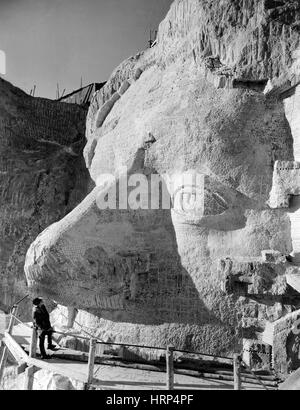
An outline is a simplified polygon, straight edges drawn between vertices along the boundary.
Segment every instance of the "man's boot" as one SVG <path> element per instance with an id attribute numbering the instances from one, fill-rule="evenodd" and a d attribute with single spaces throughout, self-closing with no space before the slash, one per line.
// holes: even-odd
<path id="1" fill-rule="evenodd" d="M 44 360 L 51 359 L 51 356 L 46 354 L 41 356 L 41 360 Z"/>
<path id="2" fill-rule="evenodd" d="M 44 346 L 44 338 L 42 337 L 40 337 L 40 343 L 39 343 L 41 358 L 42 360 L 49 359 L 52 357 L 48 355 L 47 356 Z"/>
<path id="3" fill-rule="evenodd" d="M 48 334 L 48 350 L 50 350 L 55 351 L 59 349 L 52 343 L 52 332 Z"/>

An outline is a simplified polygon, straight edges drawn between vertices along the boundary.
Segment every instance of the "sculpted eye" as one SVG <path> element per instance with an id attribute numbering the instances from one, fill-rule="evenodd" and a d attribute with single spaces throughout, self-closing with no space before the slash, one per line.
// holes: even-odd
<path id="1" fill-rule="evenodd" d="M 219 215 L 225 212 L 229 207 L 229 206 L 221 194 L 212 190 L 207 185 L 203 190 L 203 188 L 192 186 L 183 186 L 177 189 L 173 197 L 173 210 L 178 214 L 186 218 L 191 219 L 196 219 L 200 218 L 204 216 L 208 216 Z"/>
<path id="2" fill-rule="evenodd" d="M 207 227 L 211 229 L 224 230 L 235 230 L 244 228 L 246 223 L 246 218 L 244 214 L 244 210 L 246 206 L 250 206 L 249 199 L 238 191 L 228 186 L 223 184 L 207 175 L 203 175 L 202 180 L 197 173 L 196 178 L 189 178 L 189 183 L 177 185 L 177 189 L 173 190 L 172 201 L 172 210 L 173 216 L 179 223 L 190 224 L 196 224 Z"/>

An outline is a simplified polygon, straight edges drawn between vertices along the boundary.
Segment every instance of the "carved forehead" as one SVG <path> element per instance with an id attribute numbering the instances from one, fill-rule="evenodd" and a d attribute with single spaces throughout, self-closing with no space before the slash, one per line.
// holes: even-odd
<path id="1" fill-rule="evenodd" d="M 100 174 L 108 172 L 115 173 L 119 167 L 126 165 L 129 169 L 138 159 L 139 165 L 143 170 L 143 161 L 146 168 L 151 167 L 160 173 L 169 172 L 180 169 L 184 170 L 191 167 L 203 172 L 224 175 L 224 167 L 228 169 L 229 175 L 234 168 L 241 167 L 246 171 L 250 164 L 256 162 L 263 167 L 271 160 L 267 139 L 272 138 L 280 151 L 283 133 L 292 141 L 285 117 L 282 103 L 268 101 L 263 93 L 242 89 L 217 89 L 206 80 L 192 71 L 185 72 L 178 76 L 178 71 L 169 70 L 167 75 L 149 68 L 126 92 L 115 104 L 101 128 L 95 131 L 95 149 L 90 169 L 92 176 L 96 181 Z M 141 147 L 145 152 L 144 158 L 139 158 Z M 281 130 L 280 136 L 277 129 Z"/>

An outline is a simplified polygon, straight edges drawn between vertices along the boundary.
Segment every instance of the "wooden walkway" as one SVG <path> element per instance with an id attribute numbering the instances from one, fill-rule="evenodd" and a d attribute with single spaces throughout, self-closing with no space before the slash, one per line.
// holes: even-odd
<path id="1" fill-rule="evenodd" d="M 9 339 L 6 333 L 5 339 L 9 346 L 15 350 L 15 356 L 17 356 L 19 350 L 19 365 L 26 362 L 27 366 L 35 366 L 36 370 L 43 369 L 66 377 L 72 380 L 82 383 L 82 390 L 87 380 L 87 363 L 80 361 L 65 359 L 65 357 L 75 357 L 83 354 L 69 349 L 62 349 L 52 354 L 51 360 L 41 360 L 34 358 L 30 358 L 23 348 L 25 348 L 28 352 L 31 338 L 30 329 L 19 325 L 14 328 L 14 336 Z M 92 384 L 96 389 L 111 390 L 166 390 L 166 374 L 157 372 L 121 367 L 95 364 Z M 232 382 L 228 381 L 220 381 L 174 374 L 174 389 L 191 390 L 233 390 L 234 386 Z M 262 386 L 245 383 L 243 383 L 243 390 L 263 390 Z M 15 348 L 13 347 L 12 338 L 16 343 Z M 24 379 L 24 388 L 28 386 Z M 33 385 L 35 380 L 32 380 Z"/>
<path id="2" fill-rule="evenodd" d="M 2 357 L 0 365 L 0 381 L 3 374 L 5 364 L 9 351 L 17 362 L 19 366 L 19 372 L 24 374 L 24 380 L 23 385 L 25 390 L 32 390 L 34 386 L 34 374 L 40 370 L 45 370 L 54 374 L 63 376 L 80 384 L 80 388 L 86 390 L 93 388 L 108 390 L 158 390 L 181 389 L 204 390 L 230 390 L 234 389 L 233 381 L 220 378 L 220 380 L 212 380 L 208 378 L 194 377 L 183 374 L 175 374 L 166 361 L 167 373 L 136 368 L 124 365 L 100 364 L 95 363 L 95 352 L 96 340 L 91 340 L 90 354 L 63 348 L 51 354 L 51 360 L 40 360 L 36 353 L 36 332 L 25 324 L 14 325 L 13 315 L 10 324 L 2 342 Z M 260 390 L 264 389 L 263 385 L 252 383 L 242 383 L 241 390 Z"/>

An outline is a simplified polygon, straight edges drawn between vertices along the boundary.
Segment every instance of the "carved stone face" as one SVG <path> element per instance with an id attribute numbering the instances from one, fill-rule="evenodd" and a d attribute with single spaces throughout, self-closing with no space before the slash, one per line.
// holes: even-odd
<path id="1" fill-rule="evenodd" d="M 147 64 L 150 60 L 159 62 L 152 51 L 133 63 L 134 69 L 124 74 L 130 85 L 107 99 L 105 93 L 95 97 L 88 116 L 87 144 L 85 154 L 87 165 L 97 186 L 91 194 L 69 215 L 43 232 L 29 249 L 25 268 L 28 282 L 32 289 L 51 297 L 63 305 L 73 306 L 97 316 L 102 326 L 117 340 L 162 344 L 170 341 L 177 346 L 216 353 L 230 351 L 236 341 L 236 332 L 243 318 L 254 331 L 274 313 L 264 305 L 265 300 L 254 302 L 239 294 L 229 295 L 222 291 L 223 275 L 218 269 L 219 260 L 227 257 L 245 260 L 259 259 L 263 249 L 273 249 L 285 254 L 291 253 L 290 223 L 286 211 L 270 209 L 267 203 L 272 186 L 273 167 L 276 160 L 293 160 L 292 136 L 285 115 L 283 101 L 266 97 L 256 85 L 233 88 L 216 88 L 192 55 L 187 55 L 184 62 L 177 60 L 164 66 Z M 120 198 L 117 194 L 117 209 L 100 210 L 98 206 L 99 197 L 105 198 L 115 184 L 117 190 L 126 177 L 121 173 L 126 166 L 129 176 L 144 174 L 150 183 L 152 174 L 164 177 L 163 189 L 169 189 L 166 179 L 189 172 L 203 176 L 203 183 L 200 187 L 202 206 L 198 213 L 178 212 L 173 209 L 119 209 Z M 117 180 L 113 183 L 103 184 L 103 174 L 113 174 Z M 118 80 L 113 76 L 106 89 L 113 86 L 117 89 Z M 137 66 L 145 67 L 138 77 L 133 74 Z M 128 197 L 135 188 L 129 187 Z"/>
<path id="2" fill-rule="evenodd" d="M 149 182 L 152 174 L 173 176 L 192 170 L 204 176 L 202 189 L 204 206 L 203 211 L 191 219 L 189 211 L 178 213 L 173 209 L 123 210 L 116 209 L 100 210 L 97 205 L 98 195 L 106 195 L 109 189 L 100 185 L 71 214 L 42 233 L 28 252 L 26 270 L 30 285 L 61 303 L 89 311 L 107 320 L 157 326 L 166 323 L 175 323 L 184 328 L 178 342 L 182 344 L 195 325 L 199 334 L 194 346 L 202 343 L 207 346 L 212 333 L 225 332 L 226 337 L 217 344 L 219 349 L 232 343 L 231 326 L 234 320 L 234 299 L 221 293 L 221 281 L 217 269 L 218 260 L 226 256 L 259 257 L 262 249 L 275 249 L 288 253 L 290 244 L 288 238 L 289 220 L 282 212 L 269 210 L 265 203 L 271 188 L 274 159 L 278 156 L 288 158 L 291 153 L 291 138 L 282 103 L 270 103 L 262 94 L 245 90 L 218 90 L 197 75 L 196 67 L 184 71 L 181 66 L 180 70 L 163 72 L 153 68 L 148 70 L 133 84 L 111 111 L 102 128 L 96 129 L 92 137 L 98 139 L 90 169 L 93 179 L 99 183 L 103 174 L 111 173 L 117 175 L 120 168 L 127 165 L 129 175 L 145 174 Z M 206 335 L 200 336 L 203 327 L 208 329 Z M 150 134 L 154 137 L 153 143 L 147 143 Z M 118 188 L 122 176 L 116 180 Z"/>

